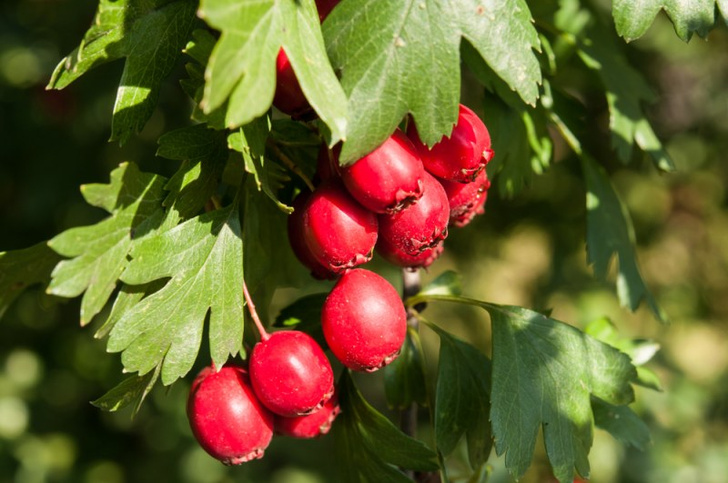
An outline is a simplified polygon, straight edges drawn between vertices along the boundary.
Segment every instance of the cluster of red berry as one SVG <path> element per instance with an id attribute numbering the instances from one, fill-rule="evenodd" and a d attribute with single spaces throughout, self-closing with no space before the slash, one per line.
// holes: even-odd
<path id="1" fill-rule="evenodd" d="M 338 279 L 322 306 L 322 329 L 326 343 L 337 360 L 351 370 L 373 372 L 396 359 L 407 333 L 407 314 L 398 292 L 386 279 L 371 271 L 357 267 L 372 259 L 374 251 L 393 264 L 412 269 L 429 266 L 442 253 L 449 226 L 463 227 L 483 210 L 489 184 L 484 167 L 493 155 L 488 130 L 475 113 L 461 104 L 458 120 L 450 136 L 444 138 L 430 149 L 420 139 L 413 122 L 405 132 L 397 129 L 380 147 L 348 166 L 339 166 L 338 151 L 321 148 L 316 176 L 317 186 L 312 192 L 301 192 L 293 202 L 294 210 L 288 221 L 288 238 L 295 254 L 317 279 Z M 335 392 L 333 368 L 320 345 L 303 331 L 285 330 L 269 334 L 258 319 L 245 286 L 246 300 L 261 337 L 251 353 L 246 367 L 229 363 L 218 370 L 208 366 L 195 378 L 189 395 L 187 411 L 193 433 L 203 448 L 225 464 L 238 464 L 261 457 L 275 433 L 301 438 L 313 438 L 326 433 L 340 410 Z M 310 109 L 282 48 L 278 57 L 278 82 L 274 106 L 286 113 L 299 118 Z M 339 0 L 317 0 L 321 21 Z"/>

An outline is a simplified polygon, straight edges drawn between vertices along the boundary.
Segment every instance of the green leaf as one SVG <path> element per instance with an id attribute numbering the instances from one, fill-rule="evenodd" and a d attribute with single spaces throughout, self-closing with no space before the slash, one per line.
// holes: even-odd
<path id="1" fill-rule="evenodd" d="M 474 347 L 452 336 L 435 325 L 427 324 L 440 336 L 440 350 L 436 394 L 434 425 L 437 449 L 445 455 L 451 454 L 462 435 L 466 435 L 468 446 L 469 461 L 473 468 L 477 468 L 487 461 L 492 445 L 491 425 L 489 419 L 490 406 L 491 362 L 487 357 Z"/>
<path id="2" fill-rule="evenodd" d="M 244 256 L 246 269 L 245 278 L 250 291 L 262 320 L 268 320 L 268 306 L 276 290 L 286 287 L 300 287 L 312 283 L 310 274 L 295 256 L 285 235 L 287 231 L 287 215 L 256 189 L 254 180 L 251 176 L 247 178 L 244 191 L 245 195 L 243 225 L 245 251 Z"/>
<path id="3" fill-rule="evenodd" d="M 407 300 L 408 305 L 434 301 L 447 301 L 478 306 L 488 311 L 491 317 L 493 337 L 491 404 L 490 417 L 497 455 L 505 455 L 505 465 L 516 479 L 522 476 L 530 465 L 539 429 L 542 428 L 546 452 L 557 479 L 564 482 L 573 480 L 575 467 L 581 476 L 588 477 L 589 471 L 588 452 L 593 440 L 593 416 L 589 396 L 596 396 L 611 404 L 623 405 L 633 401 L 634 394 L 630 383 L 636 379 L 636 372 L 627 355 L 569 325 L 524 308 L 491 304 L 468 298 L 438 295 L 418 296 Z"/>
<path id="4" fill-rule="evenodd" d="M 587 155 L 583 155 L 581 159 L 587 188 L 587 250 L 588 262 L 593 265 L 596 276 L 602 279 L 606 278 L 610 262 L 615 254 L 618 258 L 617 290 L 621 305 L 634 311 L 643 299 L 658 319 L 663 322 L 667 322 L 667 316 L 658 305 L 641 276 L 634 251 L 635 239 L 631 220 L 625 208 L 619 199 L 609 179 L 603 169 Z"/>
<path id="5" fill-rule="evenodd" d="M 384 387 L 388 405 L 392 408 L 402 410 L 407 408 L 414 404 L 428 406 L 427 385 L 424 373 L 424 355 L 419 335 L 415 329 L 409 326 L 406 338 L 402 346 L 398 357 L 384 368 Z"/>
<path id="6" fill-rule="evenodd" d="M 345 481 L 366 483 L 379 481 L 394 482 L 406 482 L 411 481 L 394 467 L 426 471 L 438 471 L 437 455 L 421 442 L 402 433 L 397 427 L 365 401 L 353 382 L 348 372 L 344 370 L 338 384 L 339 401 L 342 411 L 332 428 L 332 432 L 336 438 L 337 460 L 344 474 Z"/>
<path id="7" fill-rule="evenodd" d="M 642 106 L 643 102 L 654 102 L 656 96 L 644 79 L 641 73 L 629 65 L 605 28 L 596 23 L 588 32 L 589 41 L 581 43 L 578 54 L 587 66 L 596 71 L 605 86 L 610 115 L 610 129 L 612 136 L 612 143 L 620 160 L 625 164 L 630 162 L 634 146 L 638 146 L 650 156 L 657 168 L 667 172 L 675 171 L 674 163 L 660 142 L 644 114 Z"/>
<path id="8" fill-rule="evenodd" d="M 324 350 L 328 347 L 324 337 L 321 325 L 321 316 L 322 306 L 329 293 L 318 293 L 299 298 L 295 301 L 281 310 L 274 322 L 274 327 L 283 327 L 298 330 L 305 332 L 314 338 Z"/>
<path id="9" fill-rule="evenodd" d="M 28 287 L 37 284 L 47 284 L 50 279 L 51 272 L 56 265 L 60 261 L 60 257 L 48 247 L 46 243 L 42 242 L 28 248 L 0 253 L 0 318 L 15 299 Z"/>
<path id="10" fill-rule="evenodd" d="M 294 210 L 278 199 L 276 192 L 281 186 L 280 180 L 285 177 L 285 171 L 278 165 L 268 160 L 266 156 L 266 142 L 270 129 L 270 120 L 266 116 L 257 119 L 239 129 L 228 136 L 228 144 L 230 148 L 241 153 L 245 164 L 246 171 L 254 175 L 256 189 L 265 193 L 285 214 L 289 214 Z"/>
<path id="11" fill-rule="evenodd" d="M 80 45 L 57 65 L 49 84 L 49 88 L 62 89 L 94 67 L 122 58 L 126 58 L 113 112 L 111 139 L 125 143 L 132 134 L 139 132 L 154 111 L 161 84 L 173 68 L 181 51 L 187 40 L 195 18 L 196 1 L 189 0 L 101 0 L 92 25 L 85 35 Z"/>
<path id="12" fill-rule="evenodd" d="M 112 328 L 107 347 L 110 352 L 122 352 L 122 361 L 126 370 L 143 375 L 161 364 L 161 380 L 166 386 L 188 373 L 196 358 L 201 342 L 204 322 L 209 311 L 209 343 L 213 361 L 219 368 L 229 356 L 237 354 L 241 349 L 243 330 L 243 244 L 236 200 L 232 205 L 191 219 L 170 230 L 140 240 L 133 245 L 131 252 L 132 260 L 121 278 L 126 284 L 138 285 L 169 277 L 165 286 L 131 307 Z"/>
<path id="13" fill-rule="evenodd" d="M 419 294 L 428 295 L 460 295 L 462 291 L 462 284 L 461 275 L 457 272 L 450 270 L 444 272 L 437 277 L 422 288 Z"/>
<path id="14" fill-rule="evenodd" d="M 572 481 L 575 468 L 584 478 L 589 476 L 588 452 L 593 440 L 590 394 L 614 404 L 624 404 L 633 400 L 633 391 L 629 383 L 636 377 L 636 372 L 626 355 L 570 326 L 523 308 L 489 305 L 485 306 L 491 316 L 493 328 L 493 374 L 491 419 L 498 455 L 506 453 L 506 465 L 515 477 L 522 476 L 530 464 L 539 426 L 543 428 L 545 447 L 556 477 L 561 481 Z"/>
<path id="15" fill-rule="evenodd" d="M 350 163 L 376 148 L 390 135 L 407 113 L 412 113 L 422 140 L 430 146 L 450 133 L 457 119 L 460 96 L 460 46 L 462 37 L 466 39 L 498 75 L 528 103 L 534 104 L 537 98 L 541 74 L 538 62 L 532 50 L 540 45 L 528 6 L 524 0 L 509 0 L 485 3 L 480 0 L 410 0 L 393 2 L 389 0 L 349 0 L 337 6 L 323 25 L 328 53 L 336 70 L 341 72 L 341 83 L 348 98 L 348 138 L 341 151 L 340 160 L 343 164 Z"/>
<path id="16" fill-rule="evenodd" d="M 607 431 L 617 440 L 626 445 L 632 446 L 644 452 L 651 442 L 651 438 L 648 426 L 627 406 L 621 405 L 613 405 L 593 396 L 592 401 L 592 406 L 594 414 L 595 424 L 599 427 Z"/>
<path id="17" fill-rule="evenodd" d="M 111 216 L 94 225 L 69 229 L 50 240 L 47 244 L 58 254 L 74 259 L 61 261 L 52 272 L 52 280 L 47 289 L 48 293 L 64 297 L 75 297 L 84 293 L 81 305 L 81 324 L 85 325 L 103 308 L 116 286 L 117 280 L 128 264 L 127 257 L 133 238 L 140 238 L 161 224 L 164 214 L 162 209 L 164 177 L 141 172 L 134 163 L 123 163 L 111 173 L 110 184 L 92 184 L 82 186 L 81 191 L 88 204 L 105 209 Z"/>
<path id="18" fill-rule="evenodd" d="M 332 144 L 346 136 L 346 98 L 326 55 L 318 17 L 313 0 L 266 0 L 254 2 L 242 0 L 201 0 L 200 15 L 213 27 L 222 32 L 209 60 L 206 73 L 206 82 L 202 107 L 208 113 L 228 102 L 225 119 L 227 128 L 235 128 L 246 124 L 266 113 L 272 103 L 275 87 L 275 61 L 281 47 L 285 50 L 302 89 L 310 104 L 332 133 Z"/>
<path id="19" fill-rule="evenodd" d="M 513 196 L 530 183 L 534 176 L 543 173 L 550 163 L 553 147 L 546 125 L 546 117 L 540 104 L 535 107 L 528 106 L 508 88 L 507 84 L 494 73 L 469 43 L 464 43 L 462 47 L 463 60 L 489 92 L 485 94 L 483 119 L 489 130 L 493 149 L 496 154 L 487 167 L 489 178 L 497 181 L 500 191 L 508 196 Z M 544 79 L 544 87 L 548 85 Z"/>
<path id="20" fill-rule="evenodd" d="M 157 380 L 159 375 L 159 370 L 155 370 L 142 376 L 132 376 L 124 380 L 101 397 L 91 402 L 92 405 L 106 411 L 114 412 L 134 403 L 133 415 L 137 414 L 142 403 L 153 387 Z"/>
<path id="21" fill-rule="evenodd" d="M 664 10 L 674 25 L 677 35 L 684 41 L 689 41 L 694 33 L 704 38 L 714 25 L 715 0 L 613 0 L 612 9 L 616 27 L 618 34 L 623 37 L 629 42 L 642 36 L 647 30 L 660 10 Z M 721 5 L 721 0 L 717 1 L 724 10 L 726 5 Z"/>
<path id="22" fill-rule="evenodd" d="M 161 289 L 165 285 L 165 280 L 159 279 L 144 285 L 130 285 L 122 283 L 122 286 L 117 294 L 111 309 L 103 323 L 99 328 L 94 335 L 95 338 L 100 339 L 106 337 L 114 326 L 124 315 L 130 309 L 145 297 Z"/>
<path id="23" fill-rule="evenodd" d="M 195 121 L 208 124 L 212 129 L 225 130 L 225 121 L 226 103 L 208 113 L 204 112 L 200 106 L 204 96 L 205 76 L 205 68 L 217 40 L 209 30 L 198 29 L 192 32 L 192 38 L 185 47 L 183 52 L 194 60 L 185 65 L 188 77 L 180 80 L 181 87 L 195 103 L 191 117 Z"/>

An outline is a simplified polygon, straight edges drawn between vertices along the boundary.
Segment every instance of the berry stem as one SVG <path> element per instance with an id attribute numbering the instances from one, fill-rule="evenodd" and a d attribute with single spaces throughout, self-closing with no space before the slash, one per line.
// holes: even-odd
<path id="1" fill-rule="evenodd" d="M 258 330 L 260 335 L 261 341 L 265 341 L 269 339 L 270 335 L 265 329 L 261 322 L 247 287 L 247 286 L 244 280 L 243 285 L 243 291 L 245 300 L 248 307 L 249 312 Z"/>
<path id="2" fill-rule="evenodd" d="M 403 292 L 402 296 L 403 300 L 415 295 L 420 291 L 421 286 L 420 269 L 413 269 L 405 268 L 402 270 L 403 284 Z M 400 412 L 400 429 L 409 436 L 415 438 L 416 436 L 418 411 L 417 404 L 412 404 Z M 407 307 L 407 325 L 417 332 L 419 328 L 419 322 L 416 316 L 415 308 Z M 410 472 L 409 476 L 413 477 L 415 472 Z"/>
<path id="3" fill-rule="evenodd" d="M 304 172 L 297 166 L 295 162 L 282 151 L 272 140 L 268 139 L 266 143 L 269 148 L 271 149 L 284 165 L 293 172 L 300 177 L 311 191 L 314 191 L 315 188 L 312 182 Z"/>

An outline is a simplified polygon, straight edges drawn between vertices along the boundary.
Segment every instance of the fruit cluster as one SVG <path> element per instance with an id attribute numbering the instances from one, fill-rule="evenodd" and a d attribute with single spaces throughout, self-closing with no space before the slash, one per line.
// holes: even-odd
<path id="1" fill-rule="evenodd" d="M 293 201 L 294 211 L 288 219 L 288 239 L 295 254 L 317 279 L 338 279 L 322 306 L 321 325 L 326 344 L 338 361 L 350 370 L 373 372 L 396 359 L 407 333 L 407 315 L 399 292 L 383 277 L 359 266 L 371 260 L 375 251 L 390 263 L 410 269 L 430 266 L 440 255 L 450 226 L 463 227 L 482 211 L 490 184 L 484 168 L 493 155 L 489 133 L 477 115 L 461 104 L 457 122 L 451 134 L 429 149 L 420 139 L 413 123 L 404 131 L 397 129 L 380 147 L 350 165 L 340 166 L 337 149 L 320 149 L 314 191 L 301 192 Z M 269 334 L 261 323 L 245 286 L 247 306 L 260 334 L 260 341 L 254 346 L 246 365 L 227 364 L 218 370 L 209 366 L 196 377 L 190 392 L 187 411 L 193 433 L 205 451 L 226 464 L 238 464 L 261 457 L 275 433 L 309 439 L 326 433 L 339 412 L 332 367 L 324 351 L 313 338 L 301 331 L 283 330 Z M 278 81 L 274 106 L 295 118 L 303 118 L 311 112 L 283 49 L 278 54 Z M 321 22 L 338 0 L 317 1 Z"/>

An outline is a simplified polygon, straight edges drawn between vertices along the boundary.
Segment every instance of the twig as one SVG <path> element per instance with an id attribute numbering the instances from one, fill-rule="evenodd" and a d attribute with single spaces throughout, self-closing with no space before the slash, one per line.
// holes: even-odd
<path id="1" fill-rule="evenodd" d="M 265 329 L 260 320 L 249 292 L 245 281 L 243 281 L 243 287 L 244 297 L 250 314 L 258 330 L 260 335 L 261 341 L 265 341 L 269 339 L 270 335 Z"/>
<path id="2" fill-rule="evenodd" d="M 285 166 L 301 178 L 310 190 L 314 191 L 314 186 L 312 182 L 308 177 L 296 164 L 292 159 L 288 156 L 269 138 L 266 142 L 267 146 L 272 150 Z"/>

